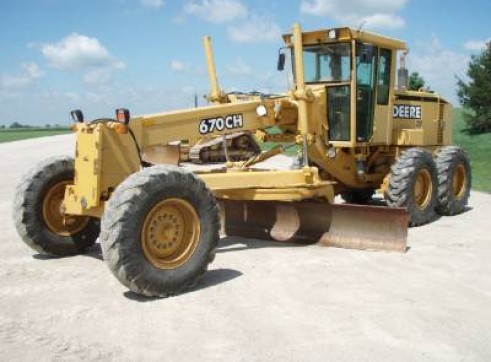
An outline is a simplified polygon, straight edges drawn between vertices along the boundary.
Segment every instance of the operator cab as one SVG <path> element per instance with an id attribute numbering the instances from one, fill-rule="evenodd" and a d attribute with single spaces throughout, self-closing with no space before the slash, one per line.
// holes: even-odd
<path id="1" fill-rule="evenodd" d="M 388 143 L 392 116 L 395 71 L 397 50 L 407 49 L 405 43 L 389 38 L 348 28 L 336 28 L 302 33 L 302 43 L 305 84 L 315 89 L 325 87 L 327 124 L 329 128 L 326 137 L 329 143 L 336 146 L 351 146 L 368 142 L 377 143 Z M 286 34 L 284 39 L 291 52 L 293 72 L 296 81 L 296 72 L 292 34 Z"/>

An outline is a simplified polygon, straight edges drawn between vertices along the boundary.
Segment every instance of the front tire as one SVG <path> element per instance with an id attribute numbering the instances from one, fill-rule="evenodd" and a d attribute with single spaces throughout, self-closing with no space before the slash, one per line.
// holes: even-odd
<path id="1" fill-rule="evenodd" d="M 28 172 L 17 187 L 13 207 L 13 217 L 16 229 L 25 243 L 40 254 L 54 256 L 63 256 L 79 254 L 94 243 L 99 233 L 99 219 L 85 216 L 62 215 L 62 205 L 66 185 L 72 183 L 74 178 L 74 159 L 67 157 L 54 157 L 43 162 Z"/>
<path id="2" fill-rule="evenodd" d="M 100 240 L 104 258 L 109 268 L 119 281 L 133 292 L 150 297 L 164 297 L 177 294 L 193 286 L 205 271 L 214 258 L 219 236 L 220 225 L 218 207 L 214 196 L 204 183 L 190 171 L 174 166 L 153 166 L 130 176 L 114 191 L 102 220 Z"/>
<path id="3" fill-rule="evenodd" d="M 436 166 L 431 153 L 421 148 L 411 148 L 404 152 L 397 160 L 391 168 L 391 172 L 390 181 L 387 193 L 385 197 L 388 205 L 392 207 L 406 207 L 409 213 L 409 226 L 416 226 L 422 225 L 431 221 L 436 217 L 435 208 L 437 204 L 437 173 Z"/>
<path id="4" fill-rule="evenodd" d="M 455 215 L 463 212 L 467 204 L 470 195 L 471 183 L 471 168 L 469 159 L 466 152 L 462 148 L 454 146 L 446 146 L 437 153 L 436 162 L 438 173 L 438 199 L 437 212 L 441 215 Z"/>

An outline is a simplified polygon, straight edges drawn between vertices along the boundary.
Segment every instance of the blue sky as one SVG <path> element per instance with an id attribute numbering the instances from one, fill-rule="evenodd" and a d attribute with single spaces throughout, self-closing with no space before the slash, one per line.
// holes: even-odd
<path id="1" fill-rule="evenodd" d="M 419 71 L 433 89 L 455 102 L 455 75 L 463 76 L 470 55 L 477 53 L 491 37 L 489 22 L 491 7 L 489 0 L 445 1 L 423 0 L 268 0 L 176 0 L 25 0 L 5 1 L 0 6 L 0 124 L 8 125 L 14 121 L 26 124 L 68 124 L 70 109 L 81 108 L 88 118 L 112 116 L 115 108 L 127 106 L 135 115 L 192 106 L 194 94 L 204 95 L 209 89 L 202 39 L 203 35 L 212 35 L 220 84 L 226 90 L 280 92 L 286 90 L 285 74 L 275 72 L 277 49 L 282 45 L 280 34 L 289 32 L 292 24 L 299 20 L 305 30 L 347 25 L 357 27 L 363 23 L 365 29 L 405 40 L 411 49 L 408 62 L 411 71 Z"/>

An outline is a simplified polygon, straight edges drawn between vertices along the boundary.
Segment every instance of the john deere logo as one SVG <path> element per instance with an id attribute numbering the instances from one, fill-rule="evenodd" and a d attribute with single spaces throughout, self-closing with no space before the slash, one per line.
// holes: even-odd
<path id="1" fill-rule="evenodd" d="M 228 115 L 224 117 L 220 117 L 204 119 L 200 120 L 199 129 L 200 134 L 205 134 L 217 131 L 222 131 L 225 129 L 234 129 L 243 127 L 243 114 L 231 114 L 233 115 Z"/>
<path id="2" fill-rule="evenodd" d="M 402 105 L 396 105 L 394 106 L 393 115 L 394 118 L 405 119 L 422 119 L 422 111 L 421 106 L 410 105 L 406 105 L 400 104 Z"/>

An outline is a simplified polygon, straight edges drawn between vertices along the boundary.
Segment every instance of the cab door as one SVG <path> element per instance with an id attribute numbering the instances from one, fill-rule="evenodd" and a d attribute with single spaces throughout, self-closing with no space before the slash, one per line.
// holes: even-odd
<path id="1" fill-rule="evenodd" d="M 396 62 L 395 51 L 388 49 L 381 48 L 379 51 L 377 87 L 377 101 L 375 107 L 372 143 L 377 144 L 389 144 L 392 139 L 392 123 L 393 101 L 392 96 L 395 85 L 395 80 L 392 71 L 396 67 L 395 60 Z"/>
<path id="2" fill-rule="evenodd" d="M 392 51 L 388 49 L 378 48 L 370 44 L 357 43 L 356 50 L 356 102 L 357 106 L 356 119 L 356 142 L 386 143 L 388 135 L 388 127 L 391 107 L 390 106 L 391 71 Z"/>
<path id="3" fill-rule="evenodd" d="M 373 133 L 373 124 L 375 108 L 378 58 L 378 48 L 371 44 L 357 43 L 356 46 L 356 142 L 367 142 L 371 140 Z"/>

